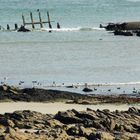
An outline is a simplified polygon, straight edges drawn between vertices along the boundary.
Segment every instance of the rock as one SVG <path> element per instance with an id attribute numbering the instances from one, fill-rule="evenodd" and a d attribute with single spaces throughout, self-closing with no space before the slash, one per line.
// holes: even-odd
<path id="1" fill-rule="evenodd" d="M 87 108 L 87 111 L 94 111 L 90 108 Z"/>
<path id="2" fill-rule="evenodd" d="M 54 119 L 56 119 L 65 124 L 69 124 L 78 123 L 82 123 L 82 119 L 79 118 L 75 116 L 75 113 L 74 115 L 73 111 L 60 112 L 60 111 L 55 115 Z"/>
<path id="3" fill-rule="evenodd" d="M 99 120 L 94 120 L 84 119 L 84 127 L 90 127 L 98 129 L 102 129 L 103 128 L 102 125 L 101 125 Z"/>
<path id="4" fill-rule="evenodd" d="M 138 30 L 139 31 L 135 31 L 136 35 L 136 36 L 140 37 L 140 31 Z"/>
<path id="5" fill-rule="evenodd" d="M 25 28 L 26 27 L 22 26 L 18 29 L 18 32 L 30 32 L 30 30 Z"/>
<path id="6" fill-rule="evenodd" d="M 6 128 L 6 126 L 0 125 L 0 135 L 1 135 L 5 132 Z"/>
<path id="7" fill-rule="evenodd" d="M 16 132 L 15 131 L 13 128 L 9 127 L 7 127 L 5 131 L 5 133 L 10 133 L 8 134 L 12 135 Z"/>
<path id="8" fill-rule="evenodd" d="M 82 126 L 80 128 L 81 130 L 80 131 L 82 132 L 83 136 L 84 137 L 88 138 L 91 133 L 93 134 L 94 133 L 95 134 L 96 133 L 96 129 L 94 128 L 86 128 Z"/>
<path id="9" fill-rule="evenodd" d="M 120 124 L 116 124 L 114 130 L 121 132 L 125 131 L 124 130 L 124 127 Z"/>
<path id="10" fill-rule="evenodd" d="M 130 132 L 133 133 L 137 131 L 135 130 L 134 129 L 131 125 L 124 125 L 124 129 L 126 132 Z"/>
<path id="11" fill-rule="evenodd" d="M 8 127 L 9 126 L 13 128 L 14 128 L 15 125 L 13 121 L 11 120 L 7 120 Z"/>
<path id="12" fill-rule="evenodd" d="M 90 105 L 94 103 L 88 100 L 77 100 L 77 104 L 89 105 L 88 104 Z"/>
<path id="13" fill-rule="evenodd" d="M 3 91 L 9 91 L 10 87 L 10 86 L 4 84 L 2 87 L 3 89 Z"/>
<path id="14" fill-rule="evenodd" d="M 10 89 L 11 90 L 8 90 L 14 94 L 18 94 L 18 92 L 14 90 Z"/>
<path id="15" fill-rule="evenodd" d="M 110 133 L 106 132 L 97 132 L 96 134 L 96 138 L 102 140 L 114 140 L 114 138 Z"/>
<path id="16" fill-rule="evenodd" d="M 6 126 L 8 126 L 8 123 L 6 118 L 2 116 L 1 118 L 0 116 L 0 124 Z"/>
<path id="17" fill-rule="evenodd" d="M 116 124 L 114 119 L 111 119 L 110 122 L 110 131 L 114 130 Z"/>
<path id="18" fill-rule="evenodd" d="M 91 132 L 92 134 L 95 130 L 96 129 L 87 128 L 83 128 L 85 127 L 78 125 L 74 125 L 76 126 L 71 126 L 71 127 L 66 130 L 68 131 L 66 131 L 68 135 L 77 137 L 77 136 L 79 137 L 83 137 L 88 138 Z"/>
<path id="19" fill-rule="evenodd" d="M 140 110 L 136 109 L 138 108 L 132 107 L 128 109 L 128 112 L 133 113 L 139 114 L 140 116 Z"/>
<path id="20" fill-rule="evenodd" d="M 116 30 L 114 31 L 114 35 L 118 35 L 129 36 L 133 36 L 133 33 L 129 31 Z"/>
<path id="21" fill-rule="evenodd" d="M 59 121 L 54 119 L 50 119 L 50 120 L 45 121 L 45 125 L 49 125 L 48 126 L 53 128 L 56 127 L 63 127 L 63 124 Z"/>
<path id="22" fill-rule="evenodd" d="M 51 115 L 43 114 L 38 112 L 26 110 L 22 111 L 16 111 L 13 113 L 5 113 L 4 115 L 0 115 L 0 140 L 19 140 L 17 139 L 26 140 L 28 139 L 33 140 L 55 140 L 53 139 L 60 140 L 96 140 L 115 140 L 119 139 L 123 140 L 132 139 L 140 139 L 139 131 L 140 129 L 140 120 L 139 109 L 135 108 L 131 108 L 127 111 L 115 112 L 111 112 L 108 110 L 99 110 L 95 111 L 90 109 L 91 110 L 85 111 L 70 110 L 63 112 L 59 112 L 55 115 Z"/>
<path id="23" fill-rule="evenodd" d="M 84 88 L 83 91 L 86 92 L 92 92 L 93 90 L 89 88 Z"/>
<path id="24" fill-rule="evenodd" d="M 77 136 L 81 135 L 78 127 L 74 126 L 73 126 L 67 130 L 67 134 L 73 136 Z"/>
<path id="25" fill-rule="evenodd" d="M 80 118 L 94 120 L 98 120 L 99 118 L 94 111 L 88 111 L 84 112 L 86 111 L 83 111 L 79 112 L 75 115 Z"/>
<path id="26" fill-rule="evenodd" d="M 96 135 L 97 134 L 92 133 L 88 136 L 88 140 L 97 140 Z"/>

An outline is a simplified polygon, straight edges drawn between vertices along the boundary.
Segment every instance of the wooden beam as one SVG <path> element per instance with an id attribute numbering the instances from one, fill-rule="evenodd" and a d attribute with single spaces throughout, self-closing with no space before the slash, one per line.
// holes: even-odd
<path id="1" fill-rule="evenodd" d="M 49 23 L 48 21 L 42 21 L 42 24 Z M 34 26 L 36 24 L 40 24 L 40 22 L 34 22 Z M 31 25 L 33 23 L 25 23 L 25 25 Z M 51 21 L 49 22 L 53 22 L 55 21 Z"/>
<path id="2" fill-rule="evenodd" d="M 30 12 L 30 15 L 32 27 L 34 29 L 35 28 L 33 18 L 32 12 Z"/>
<path id="3" fill-rule="evenodd" d="M 23 14 L 22 14 L 23 26 L 25 26 L 25 19 Z"/>
<path id="4" fill-rule="evenodd" d="M 41 17 L 41 13 L 39 12 L 38 11 L 40 23 L 40 27 L 43 28 L 43 25 Z"/>
<path id="5" fill-rule="evenodd" d="M 49 28 L 52 28 L 52 25 L 51 24 L 49 12 L 47 10 L 47 14 L 48 20 Z"/>

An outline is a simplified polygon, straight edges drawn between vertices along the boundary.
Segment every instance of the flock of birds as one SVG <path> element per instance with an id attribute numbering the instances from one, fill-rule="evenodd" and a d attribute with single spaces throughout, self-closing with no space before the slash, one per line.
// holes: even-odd
<path id="1" fill-rule="evenodd" d="M 64 83 L 60 84 L 56 84 L 55 80 L 54 82 L 53 80 L 52 84 L 48 85 L 45 85 L 40 82 L 36 80 L 33 80 L 30 85 L 31 85 L 32 88 L 61 88 L 59 87 L 76 89 L 80 88 L 79 89 L 83 88 L 82 91 L 85 92 L 98 92 L 102 91 L 100 90 L 101 88 L 99 87 L 104 87 L 99 85 L 93 86 L 87 84 L 89 83 L 81 84 L 79 83 L 75 84 L 67 85 Z M 25 86 L 26 84 L 26 82 L 24 81 L 19 81 L 17 85 L 19 88 L 23 88 L 27 86 Z M 123 88 L 119 86 L 117 87 L 115 87 L 116 92 L 117 91 L 121 91 L 124 94 L 128 92 L 124 90 L 123 89 Z M 130 93 L 139 94 L 140 94 L 140 91 L 134 87 L 133 86 L 131 90 L 132 92 Z M 1 82 L 1 85 L 8 84 L 8 78 L 6 77 L 5 76 Z M 108 88 L 110 89 L 104 88 L 107 89 L 103 91 L 110 93 L 113 92 L 114 88 Z"/>

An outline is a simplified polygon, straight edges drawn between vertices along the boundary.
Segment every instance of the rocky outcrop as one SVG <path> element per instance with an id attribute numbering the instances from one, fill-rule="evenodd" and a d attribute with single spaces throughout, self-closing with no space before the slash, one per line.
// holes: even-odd
<path id="1" fill-rule="evenodd" d="M 108 103 L 140 103 L 140 94 L 138 93 L 131 95 L 127 94 L 123 95 L 103 95 L 97 94 L 99 95 L 91 94 L 81 94 L 70 92 L 65 91 L 51 90 L 41 89 L 31 88 L 19 89 L 15 87 L 6 85 L 2 85 L 1 87 L 0 85 L 0 101 L 9 101 L 9 100 L 13 101 L 17 101 L 32 102 L 30 101 L 37 102 L 49 102 L 60 101 L 64 101 L 68 103 L 83 104 L 89 104 Z"/>
<path id="2" fill-rule="evenodd" d="M 120 23 L 108 23 L 107 26 L 104 26 L 100 24 L 100 28 L 104 28 L 108 31 L 120 30 L 124 30 L 128 31 L 128 30 L 132 31 L 133 30 L 134 31 L 139 30 L 140 24 L 140 22 L 124 22 Z"/>
<path id="3" fill-rule="evenodd" d="M 34 140 L 55 140 L 53 139 L 60 140 L 121 140 L 140 140 L 140 109 L 138 109 L 133 107 L 131 108 L 130 108 L 126 111 L 117 111 L 111 112 L 108 110 L 96 110 L 87 109 L 87 111 L 81 111 L 79 112 L 73 109 L 74 110 L 70 110 L 63 112 L 59 112 L 55 115 L 43 114 L 38 112 L 26 110 L 22 111 L 16 111 L 12 113 L 5 113 L 4 115 L 0 114 L 0 140 L 20 140 L 18 139 L 25 140 L 29 139 Z"/>
<path id="4" fill-rule="evenodd" d="M 114 35 L 118 35 L 127 36 L 133 36 L 133 32 L 129 31 L 116 30 L 114 31 Z"/>
<path id="5" fill-rule="evenodd" d="M 15 87 L 6 85 L 2 85 L 1 87 L 0 85 L 0 101 L 6 100 L 19 101 L 32 102 L 30 101 L 39 102 L 48 102 L 60 100 L 72 100 L 77 99 L 81 98 L 79 99 L 83 99 L 87 96 L 83 95 L 80 95 L 82 94 L 68 92 L 64 91 L 50 90 L 41 89 L 31 88 L 19 89 Z"/>
<path id="6" fill-rule="evenodd" d="M 30 32 L 30 30 L 25 28 L 25 26 L 22 26 L 16 31 L 21 32 Z"/>
<path id="7" fill-rule="evenodd" d="M 89 88 L 84 88 L 83 91 L 86 92 L 92 92 L 93 90 Z"/>

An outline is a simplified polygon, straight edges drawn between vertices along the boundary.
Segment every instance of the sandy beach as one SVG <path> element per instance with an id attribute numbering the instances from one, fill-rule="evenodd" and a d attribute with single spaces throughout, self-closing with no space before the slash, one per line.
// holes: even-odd
<path id="1" fill-rule="evenodd" d="M 112 140 L 117 139 L 126 140 L 136 138 L 134 139 L 140 140 L 140 134 L 139 136 L 140 126 L 140 102 L 139 93 L 135 94 L 135 96 L 125 95 L 105 95 L 107 96 L 99 95 L 90 95 L 84 94 L 84 95 L 72 92 L 63 91 L 55 90 L 51 90 L 31 88 L 19 89 L 18 88 L 6 85 L 0 86 L 0 116 L 0 133 L 1 131 L 0 139 L 8 139 L 15 140 L 19 139 L 26 140 L 28 139 L 33 140 L 67 140 L 91 140 L 95 139 L 106 140 Z"/>
<path id="2" fill-rule="evenodd" d="M 31 103 L 23 102 L 2 102 L 4 103 L 0 103 L 0 113 L 3 114 L 6 112 L 12 113 L 13 112 L 17 110 L 28 110 L 40 112 L 44 114 L 55 114 L 59 111 L 64 111 L 74 109 L 78 111 L 84 111 L 88 108 L 95 110 L 99 109 L 101 110 L 105 109 L 109 109 L 111 111 L 119 110 L 122 111 L 128 110 L 129 107 L 133 107 L 133 106 L 140 109 L 140 104 L 131 105 L 125 104 L 106 104 L 90 105 L 86 105 L 72 104 L 68 104 L 60 102 L 50 103 L 39 103 L 29 102 Z"/>

